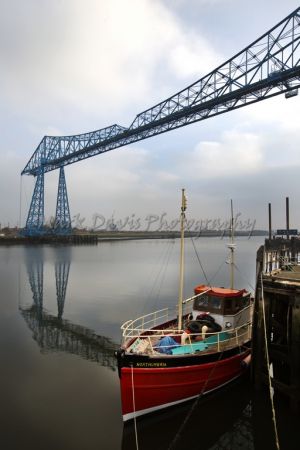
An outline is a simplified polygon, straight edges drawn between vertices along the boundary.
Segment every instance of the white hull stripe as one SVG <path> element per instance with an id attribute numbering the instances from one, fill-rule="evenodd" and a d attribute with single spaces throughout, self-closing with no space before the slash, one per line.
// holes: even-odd
<path id="1" fill-rule="evenodd" d="M 141 410 L 123 415 L 123 421 L 125 422 L 134 418 L 140 416 L 147 414 L 166 408 L 197 398 L 200 394 L 197 394 L 197 395 L 186 398 L 176 401 L 167 403 L 153 407 Z M 239 377 L 241 375 L 238 375 L 225 383 L 215 388 L 205 392 L 204 392 L 203 396 L 209 393 L 219 389 L 224 386 L 230 383 Z"/>

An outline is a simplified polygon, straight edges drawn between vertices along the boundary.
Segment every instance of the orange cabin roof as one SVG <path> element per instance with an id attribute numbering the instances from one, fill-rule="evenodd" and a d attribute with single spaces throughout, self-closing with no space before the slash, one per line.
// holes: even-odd
<path id="1" fill-rule="evenodd" d="M 213 295 L 217 297 L 241 297 L 246 291 L 245 289 L 239 290 L 220 287 L 214 287 L 206 285 L 200 285 L 195 287 L 194 291 L 196 295 L 205 292 L 206 290 L 208 295 Z"/>

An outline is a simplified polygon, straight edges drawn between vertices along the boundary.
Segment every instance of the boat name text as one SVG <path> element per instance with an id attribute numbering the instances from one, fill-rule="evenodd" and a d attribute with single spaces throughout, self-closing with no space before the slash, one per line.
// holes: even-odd
<path id="1" fill-rule="evenodd" d="M 139 362 L 141 363 L 136 363 L 136 367 L 155 367 L 153 368 L 160 367 L 167 367 L 167 364 L 164 362 Z"/>

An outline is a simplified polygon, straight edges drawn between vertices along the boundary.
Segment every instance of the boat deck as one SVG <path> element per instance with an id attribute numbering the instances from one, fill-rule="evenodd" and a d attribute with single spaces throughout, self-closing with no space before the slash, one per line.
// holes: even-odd
<path id="1" fill-rule="evenodd" d="M 193 354 L 201 352 L 201 354 L 213 353 L 230 349 L 238 346 L 242 346 L 251 340 L 251 324 L 248 323 L 234 330 L 224 331 L 217 333 L 207 334 L 206 339 L 201 339 L 201 335 L 202 334 L 189 335 L 188 342 L 184 345 L 180 345 L 181 334 L 174 333 L 174 329 L 154 330 L 149 333 L 150 334 L 144 333 L 134 339 L 126 349 L 127 353 L 144 354 L 150 356 L 176 356 L 188 354 Z M 160 339 L 167 336 L 172 337 L 177 343 L 176 347 L 170 345 L 171 355 L 157 351 L 157 345 Z M 192 338 L 194 337 L 201 340 L 196 341 Z"/>

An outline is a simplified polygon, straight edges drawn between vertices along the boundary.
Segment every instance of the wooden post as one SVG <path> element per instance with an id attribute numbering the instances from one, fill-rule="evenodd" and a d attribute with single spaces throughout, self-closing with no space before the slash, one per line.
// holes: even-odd
<path id="1" fill-rule="evenodd" d="M 300 344 L 300 295 L 297 295 L 294 300 L 292 309 L 291 320 L 290 343 L 291 370 L 291 378 L 290 382 L 293 393 L 290 397 L 290 405 L 292 410 L 296 413 L 300 411 L 300 350 L 299 352 Z"/>
<path id="2" fill-rule="evenodd" d="M 286 227 L 287 239 L 289 239 L 289 197 L 286 197 Z"/>
<path id="3" fill-rule="evenodd" d="M 291 260 L 291 253 L 295 254 L 295 261 L 298 261 L 300 253 L 300 239 L 292 238 L 293 239 L 266 240 L 265 247 L 261 247 L 257 253 L 257 276 L 253 322 L 252 368 L 251 374 L 254 387 L 258 390 L 269 383 L 269 369 L 266 365 L 265 348 L 268 347 L 269 361 L 273 368 L 272 384 L 275 391 L 275 395 L 282 394 L 288 398 L 291 409 L 296 412 L 300 412 L 300 264 L 294 264 L 290 267 L 283 265 L 282 269 L 271 273 L 269 267 L 270 254 L 276 253 L 287 260 Z M 262 301 L 264 297 L 267 343 L 264 335 Z M 261 276 L 263 281 L 263 291 L 261 283 Z"/>
<path id="4" fill-rule="evenodd" d="M 262 368 L 264 359 L 263 344 L 262 302 L 261 291 L 261 275 L 263 271 L 263 256 L 264 248 L 262 245 L 257 252 L 256 269 L 256 290 L 255 295 L 253 316 L 252 337 L 252 355 L 253 355 L 251 367 L 251 377 L 255 387 L 258 390 L 262 388 L 263 379 L 262 378 Z"/>
<path id="5" fill-rule="evenodd" d="M 269 221 L 269 239 L 272 239 L 272 225 L 271 210 L 271 203 L 268 204 Z"/>

